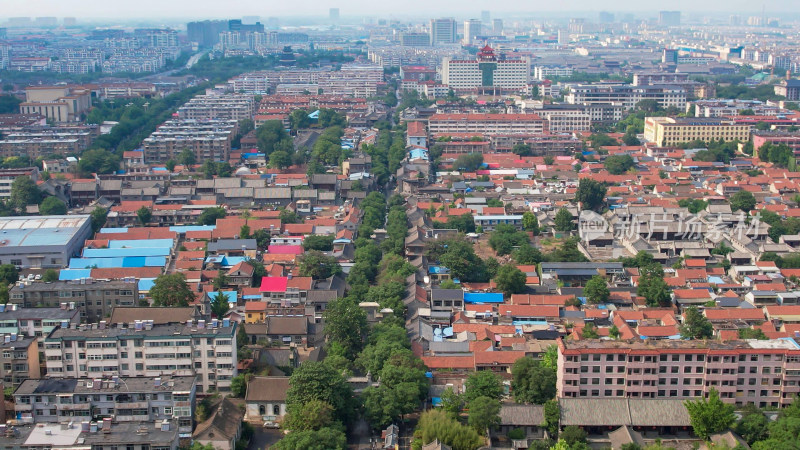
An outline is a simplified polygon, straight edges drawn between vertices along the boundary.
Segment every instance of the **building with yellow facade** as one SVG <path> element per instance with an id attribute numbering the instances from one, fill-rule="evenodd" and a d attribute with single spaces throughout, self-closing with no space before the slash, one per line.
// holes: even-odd
<path id="1" fill-rule="evenodd" d="M 667 147 L 694 141 L 710 142 L 711 140 L 736 141 L 748 141 L 750 137 L 750 126 L 745 124 L 736 124 L 730 121 L 714 118 L 683 118 L 661 117 L 645 117 L 644 136 L 646 141 L 653 143 L 660 147 Z"/>

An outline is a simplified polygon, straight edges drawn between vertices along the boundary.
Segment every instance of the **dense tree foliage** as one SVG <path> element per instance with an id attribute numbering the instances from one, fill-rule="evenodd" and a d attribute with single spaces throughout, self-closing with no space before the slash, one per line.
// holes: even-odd
<path id="1" fill-rule="evenodd" d="M 720 399 L 718 391 L 712 387 L 709 392 L 708 398 L 700 398 L 696 400 L 688 400 L 684 402 L 690 417 L 691 424 L 696 435 L 706 440 L 712 434 L 728 430 L 736 421 L 736 417 L 734 414 L 734 406 L 724 402 Z"/>
<path id="2" fill-rule="evenodd" d="M 556 393 L 556 372 L 555 368 L 547 367 L 541 362 L 529 357 L 524 357 L 517 360 L 512 367 L 512 383 L 511 387 L 515 402 L 520 403 L 527 403 L 542 404 L 554 398 Z"/>
<path id="3" fill-rule="evenodd" d="M 694 305 L 685 310 L 683 323 L 680 327 L 680 334 L 683 339 L 707 339 L 713 337 L 713 329 L 712 325 L 708 320 Z"/>
<path id="4" fill-rule="evenodd" d="M 188 284 L 183 273 L 177 273 L 161 275 L 154 280 L 154 285 L 150 288 L 149 294 L 153 301 L 153 306 L 170 307 L 185 307 L 195 300 L 195 296 Z"/>

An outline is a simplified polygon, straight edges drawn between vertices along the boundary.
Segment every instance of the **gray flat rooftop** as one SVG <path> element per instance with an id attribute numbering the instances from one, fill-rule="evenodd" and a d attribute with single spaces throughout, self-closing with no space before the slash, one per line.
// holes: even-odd
<path id="1" fill-rule="evenodd" d="M 209 328 L 208 323 L 204 329 L 199 329 L 196 325 L 190 328 L 183 324 L 169 324 L 165 325 L 154 325 L 151 330 L 142 329 L 137 331 L 131 328 L 117 328 L 117 327 L 102 329 L 96 328 L 95 329 L 83 330 L 76 328 L 57 328 L 45 340 L 58 340 L 63 339 L 76 340 L 99 339 L 131 339 L 139 337 L 145 338 L 150 337 L 154 338 L 161 337 L 175 337 L 180 336 L 188 338 L 193 337 L 216 337 L 224 338 L 233 336 L 233 327 L 218 327 L 214 329 Z"/>
<path id="2" fill-rule="evenodd" d="M 50 378 L 38 380 L 29 379 L 24 381 L 15 391 L 15 395 L 35 394 L 82 393 L 111 392 L 119 393 L 132 392 L 137 393 L 161 390 L 172 392 L 189 392 L 194 384 L 194 376 L 161 376 L 159 386 L 155 386 L 155 377 L 119 377 L 116 385 L 112 379 L 103 379 L 99 382 L 90 378 Z"/>

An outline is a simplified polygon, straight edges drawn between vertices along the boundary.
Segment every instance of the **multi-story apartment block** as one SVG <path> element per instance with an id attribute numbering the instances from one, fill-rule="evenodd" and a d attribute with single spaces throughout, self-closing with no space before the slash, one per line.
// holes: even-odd
<path id="1" fill-rule="evenodd" d="M 754 131 L 752 135 L 754 149 L 758 149 L 765 144 L 768 143 L 775 145 L 785 144 L 794 151 L 795 156 L 800 156 L 800 133 L 784 131 Z"/>
<path id="2" fill-rule="evenodd" d="M 199 120 L 234 120 L 238 121 L 246 119 L 252 119 L 255 112 L 254 95 L 241 94 L 209 93 L 204 95 L 197 96 L 193 98 L 178 109 L 178 114 L 181 119 Z"/>
<path id="3" fill-rule="evenodd" d="M 40 173 L 37 167 L 28 167 L 24 168 L 20 168 L 0 169 L 0 198 L 7 199 L 11 197 L 11 186 L 16 178 L 22 176 L 30 177 L 34 182 L 38 181 Z"/>
<path id="4" fill-rule="evenodd" d="M 548 125 L 546 120 L 536 114 L 435 114 L 428 119 L 428 130 L 429 134 L 446 133 L 466 133 L 495 134 L 540 134 L 548 130 Z"/>
<path id="5" fill-rule="evenodd" d="M 82 120 L 82 116 L 87 113 L 91 105 L 91 91 L 88 89 L 64 86 L 33 86 L 26 88 L 26 101 L 20 104 L 20 114 L 38 114 L 57 122 L 73 122 Z"/>
<path id="6" fill-rule="evenodd" d="M 113 376 L 109 378 L 51 378 L 38 380 L 30 379 L 23 382 L 14 393 L 15 407 L 18 419 L 23 423 L 67 423 L 85 420 L 89 421 L 98 416 L 111 417 L 118 422 L 150 422 L 177 419 L 180 432 L 188 433 L 192 430 L 197 384 L 194 376 L 132 377 Z"/>
<path id="7" fill-rule="evenodd" d="M 800 100 L 800 80 L 796 79 L 791 79 L 789 80 L 784 80 L 774 86 L 774 91 L 775 95 L 783 96 L 789 101 L 795 101 Z"/>
<path id="8" fill-rule="evenodd" d="M 41 371 L 40 369 L 39 352 L 37 345 L 37 338 L 33 337 L 25 337 L 15 333 L 0 335 L 0 379 L 5 387 L 15 387 L 22 383 L 25 379 L 39 379 Z"/>
<path id="9" fill-rule="evenodd" d="M 442 58 L 442 83 L 455 90 L 466 90 L 493 87 L 503 89 L 526 89 L 530 79 L 530 62 L 528 58 L 516 59 L 506 59 L 497 57 L 491 47 L 485 46 L 479 52 L 476 59 L 472 60 L 462 59 Z"/>
<path id="10" fill-rule="evenodd" d="M 4 157 L 19 156 L 27 156 L 33 160 L 50 155 L 79 154 L 88 147 L 99 133 L 99 126 L 91 127 L 32 127 L 4 134 L 0 144 L 0 156 Z"/>
<path id="11" fill-rule="evenodd" d="M 708 142 L 721 139 L 725 141 L 748 141 L 750 137 L 750 124 L 738 124 L 719 119 L 655 117 L 647 117 L 645 121 L 644 138 L 649 142 L 655 143 L 659 147 L 671 146 L 696 140 Z"/>
<path id="12" fill-rule="evenodd" d="M 590 85 L 584 85 L 570 86 L 569 92 L 564 99 L 571 104 L 620 104 L 626 109 L 632 109 L 642 100 L 656 100 L 661 108 L 675 107 L 682 110 L 686 107 L 686 92 L 684 88 L 673 86 L 656 85 L 638 86 L 619 84 L 594 84 Z"/>
<path id="13" fill-rule="evenodd" d="M 151 321 L 139 321 L 128 324 L 116 324 L 112 327 L 105 327 L 103 323 L 92 326 L 84 325 L 78 328 L 57 328 L 45 338 L 45 356 L 48 375 L 52 377 L 79 378 L 109 377 L 115 375 L 125 377 L 147 376 L 154 377 L 167 375 L 196 377 L 198 389 L 203 392 L 224 391 L 230 390 L 231 379 L 237 375 L 237 359 L 236 324 L 225 320 L 220 322 L 215 319 L 207 323 L 203 320 L 189 321 L 185 324 L 155 324 Z"/>
<path id="14" fill-rule="evenodd" d="M 139 301 L 138 283 L 134 281 L 118 280 L 103 281 L 88 279 L 72 281 L 58 281 L 50 283 L 36 282 L 28 285 L 18 284 L 11 289 L 9 295 L 9 303 L 18 305 L 23 308 L 62 308 L 68 310 L 79 310 L 81 319 L 86 321 L 95 322 L 111 315 L 113 308 L 120 306 L 136 306 Z"/>
<path id="15" fill-rule="evenodd" d="M 635 398 L 694 398 L 706 395 L 711 388 L 718 390 L 723 401 L 740 405 L 752 403 L 760 407 L 778 407 L 790 404 L 800 392 L 800 346 L 791 338 L 773 340 L 719 341 L 691 341 L 657 340 L 653 341 L 559 340 L 557 387 L 559 397 L 584 398 L 630 397 Z"/>
<path id="16" fill-rule="evenodd" d="M 30 337 L 42 337 L 47 335 L 57 326 L 73 326 L 80 324 L 80 311 L 76 308 L 70 309 L 66 304 L 59 308 L 21 308 L 14 304 L 7 305 L 0 305 L 0 331 L 7 333 L 13 333 Z"/>
<path id="17" fill-rule="evenodd" d="M 687 112 L 691 111 L 693 105 L 695 112 L 695 117 L 715 118 L 737 116 L 741 115 L 741 111 L 750 110 L 754 116 L 773 116 L 789 114 L 791 112 L 777 106 L 769 105 L 757 100 L 732 100 L 728 99 L 722 100 L 699 100 L 687 103 Z"/>
<path id="18" fill-rule="evenodd" d="M 324 72 L 319 75 L 318 82 L 318 89 L 324 94 L 349 96 L 358 97 L 374 97 L 377 93 L 377 87 L 383 80 L 383 68 L 377 65 L 355 64 L 342 65 L 341 70 L 337 71 Z"/>
<path id="19" fill-rule="evenodd" d="M 534 69 L 534 79 L 539 80 L 543 80 L 548 79 L 552 77 L 570 77 L 573 73 L 573 67 L 551 66 L 536 66 Z"/>
<path id="20" fill-rule="evenodd" d="M 682 84 L 689 81 L 689 73 L 663 72 L 638 72 L 633 75 L 633 86 L 656 85 Z"/>
<path id="21" fill-rule="evenodd" d="M 238 129 L 238 122 L 234 120 L 211 120 L 205 121 L 174 119 L 164 123 L 159 128 L 143 141 L 145 163 L 161 162 L 176 158 L 185 148 L 194 152 L 197 161 L 227 161 L 230 155 L 231 141 Z"/>

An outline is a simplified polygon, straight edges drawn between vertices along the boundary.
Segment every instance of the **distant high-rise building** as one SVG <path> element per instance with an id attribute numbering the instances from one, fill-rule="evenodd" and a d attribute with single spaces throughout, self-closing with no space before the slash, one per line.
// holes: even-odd
<path id="1" fill-rule="evenodd" d="M 6 39 L 7 35 L 7 28 L 3 27 L 4 28 L 0 28 L 0 39 Z"/>
<path id="2" fill-rule="evenodd" d="M 497 34 L 502 34 L 503 30 L 503 20 L 501 19 L 493 19 L 492 24 L 492 28 L 494 33 Z"/>
<path id="3" fill-rule="evenodd" d="M 598 16 L 599 23 L 604 24 L 613 23 L 615 20 L 615 15 L 612 13 L 605 11 L 601 11 Z"/>
<path id="4" fill-rule="evenodd" d="M 733 26 L 737 26 L 741 25 L 742 21 L 742 20 L 741 16 L 736 15 L 733 15 L 729 16 L 729 25 Z"/>
<path id="5" fill-rule="evenodd" d="M 679 26 L 681 21 L 681 11 L 660 11 L 658 21 L 659 25 L 664 26 Z"/>
<path id="6" fill-rule="evenodd" d="M 662 53 L 662 63 L 669 64 L 677 64 L 678 56 L 678 50 L 665 48 Z"/>
<path id="7" fill-rule="evenodd" d="M 488 25 L 490 23 L 491 19 L 491 15 L 490 11 L 486 10 L 483 10 L 481 13 L 481 20 L 483 23 Z"/>
<path id="8" fill-rule="evenodd" d="M 248 25 L 252 25 L 256 23 L 260 20 L 260 16 L 243 16 L 242 19 L 242 23 Z"/>
<path id="9" fill-rule="evenodd" d="M 196 42 L 202 47 L 211 47 L 218 43 L 220 33 L 230 30 L 228 21 L 222 20 L 207 20 L 205 21 L 188 22 L 187 27 L 187 34 L 189 41 Z"/>
<path id="10" fill-rule="evenodd" d="M 339 8 L 330 8 L 329 11 L 329 19 L 333 21 L 338 21 L 340 16 L 340 12 Z"/>
<path id="11" fill-rule="evenodd" d="M 401 39 L 401 45 L 406 46 L 430 46 L 430 38 L 427 33 L 419 32 L 403 32 L 400 37 Z"/>
<path id="12" fill-rule="evenodd" d="M 77 19 L 74 17 L 64 17 L 63 20 L 63 24 L 65 27 L 69 27 L 74 26 L 77 24 Z"/>
<path id="13" fill-rule="evenodd" d="M 58 25 L 58 19 L 55 17 L 37 17 L 36 20 L 36 24 L 37 26 L 46 27 L 54 27 Z"/>
<path id="14" fill-rule="evenodd" d="M 468 46 L 472 41 L 476 37 L 482 34 L 482 22 L 477 19 L 469 19 L 464 22 L 464 28 L 463 43 Z"/>
<path id="15" fill-rule="evenodd" d="M 457 28 L 456 21 L 452 18 L 441 18 L 439 19 L 432 19 L 430 23 L 430 41 L 431 45 L 446 44 L 453 44 L 457 42 Z"/>

